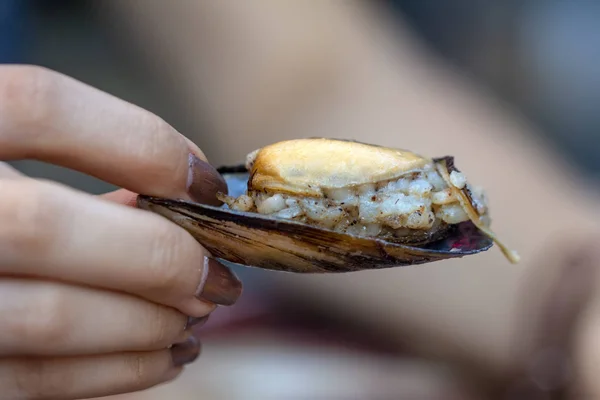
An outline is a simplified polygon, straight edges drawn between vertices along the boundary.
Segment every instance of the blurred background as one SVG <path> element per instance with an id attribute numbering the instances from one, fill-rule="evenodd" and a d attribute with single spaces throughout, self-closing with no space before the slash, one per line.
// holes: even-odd
<path id="1" fill-rule="evenodd" d="M 584 173 L 595 179 L 600 179 L 600 158 L 596 155 L 600 145 L 600 114 L 596 111 L 600 100 L 600 45 L 600 3 L 594 0 L 510 0 L 506 1 L 456 0 L 448 3 L 435 0 L 387 0 L 391 10 L 395 11 L 426 41 L 429 46 L 455 68 L 486 86 L 520 113 L 544 129 L 537 130 L 566 158 Z M 92 1 L 64 0 L 0 0 L 0 62 L 41 64 L 70 75 L 157 113 L 183 131 L 187 120 L 172 105 L 137 54 L 107 32 L 111 27 L 105 19 L 99 19 Z M 78 185 L 87 185 L 82 180 Z"/>
<path id="2" fill-rule="evenodd" d="M 245 278 L 246 290 L 243 302 L 230 310 L 220 310 L 206 327 L 205 365 L 194 366 L 180 382 L 145 393 L 122 398 L 241 399 L 362 398 L 479 398 L 469 392 L 476 385 L 473 371 L 466 381 L 458 368 L 414 354 L 410 346 L 388 345 L 384 339 L 367 331 L 350 318 L 336 319 L 290 300 L 257 271 L 236 270 Z M 426 45 L 452 69 L 488 90 L 514 112 L 538 127 L 534 132 L 569 164 L 596 185 L 600 180 L 600 67 L 600 2 L 593 0 L 452 0 L 383 0 L 391 15 L 401 18 Z M 0 0 L 0 63 L 36 63 L 60 71 L 158 114 L 183 133 L 198 130 L 192 115 L 181 108 L 167 82 L 159 80 L 145 58 L 125 40 L 121 40 L 110 20 L 98 13 L 94 1 L 72 0 Z M 100 193 L 113 188 L 109 185 L 78 173 L 30 161 L 13 163 L 28 175 L 49 177 L 93 193 Z"/>

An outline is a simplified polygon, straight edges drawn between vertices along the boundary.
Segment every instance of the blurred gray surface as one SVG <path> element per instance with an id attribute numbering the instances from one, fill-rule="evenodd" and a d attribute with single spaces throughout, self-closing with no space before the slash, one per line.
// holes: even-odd
<path id="1" fill-rule="evenodd" d="M 524 113 L 542 127 L 541 131 L 569 161 L 591 176 L 600 178 L 600 114 L 597 110 L 600 93 L 600 70 L 595 67 L 600 56 L 600 3 L 592 1 L 576 1 L 572 2 L 525 0 L 521 2 L 492 2 L 493 8 L 473 0 L 458 0 L 443 6 L 433 0 L 393 0 L 416 30 L 428 40 L 432 47 L 473 77 L 480 80 L 513 105 L 518 112 Z M 34 27 L 32 46 L 28 50 L 28 62 L 44 65 L 67 74 L 156 113 L 182 132 L 191 132 L 186 127 L 186 117 L 173 107 L 169 98 L 173 93 L 165 92 L 146 71 L 141 58 L 130 54 L 131 49 L 119 47 L 106 33 L 111 27 L 97 23 L 87 1 L 32 1 L 36 6 L 30 26 Z M 112 186 L 81 174 L 61 168 L 31 161 L 21 161 L 13 164 L 29 175 L 55 179 L 75 187 L 94 193 L 110 190 Z"/>

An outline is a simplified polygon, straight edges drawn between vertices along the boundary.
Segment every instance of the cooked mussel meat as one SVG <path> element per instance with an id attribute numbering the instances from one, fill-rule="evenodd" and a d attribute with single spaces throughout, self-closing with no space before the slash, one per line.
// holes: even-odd
<path id="1" fill-rule="evenodd" d="M 219 169 L 228 184 L 229 192 L 216 194 L 225 205 L 214 207 L 190 202 L 139 196 L 139 206 L 165 216 L 186 229 L 216 256 L 231 262 L 264 268 L 300 272 L 340 272 L 418 264 L 473 254 L 489 249 L 495 241 L 511 262 L 518 262 L 518 256 L 503 245 L 491 231 L 487 199 L 483 190 L 472 186 L 454 164 L 453 157 L 427 158 L 408 151 L 345 140 L 312 138 L 285 141 L 266 146 L 249 154 L 244 165 Z"/>

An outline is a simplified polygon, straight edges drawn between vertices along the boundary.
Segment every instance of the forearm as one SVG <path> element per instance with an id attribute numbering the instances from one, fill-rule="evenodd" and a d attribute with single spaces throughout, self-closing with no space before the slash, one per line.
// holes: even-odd
<path id="1" fill-rule="evenodd" d="M 344 137 L 410 149 L 428 155 L 454 154 L 460 167 L 473 183 L 485 185 L 492 201 L 493 229 L 524 257 L 522 264 L 510 266 L 496 248 L 479 256 L 420 267 L 346 275 L 305 277 L 277 276 L 281 284 L 297 288 L 336 312 L 351 313 L 391 332 L 412 334 L 427 346 L 439 346 L 496 369 L 509 363 L 507 350 L 514 323 L 522 281 L 551 240 L 561 238 L 565 231 L 583 234 L 598 220 L 595 205 L 572 181 L 570 172 L 529 137 L 532 129 L 502 112 L 493 101 L 468 87 L 438 65 L 403 31 L 395 38 L 357 9 L 335 6 L 349 3 L 325 2 L 307 4 L 300 2 L 180 2 L 171 5 L 158 1 L 112 2 L 126 18 L 132 11 L 138 15 L 132 26 L 139 40 L 156 37 L 155 61 L 163 60 L 161 71 L 182 95 L 181 103 L 191 114 L 204 113 L 197 125 L 211 127 L 204 134 L 190 137 L 200 143 L 213 163 L 237 163 L 250 151 L 266 143 L 287 138 L 314 136 Z M 549 197 L 548 185 L 556 188 Z"/>

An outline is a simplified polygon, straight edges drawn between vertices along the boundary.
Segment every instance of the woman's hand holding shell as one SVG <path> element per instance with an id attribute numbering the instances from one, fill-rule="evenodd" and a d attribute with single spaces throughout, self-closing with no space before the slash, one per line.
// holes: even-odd
<path id="1" fill-rule="evenodd" d="M 163 197 L 191 199 L 200 202 L 214 202 L 216 190 L 224 190 L 224 181 L 206 161 L 201 151 L 162 120 L 148 112 L 52 71 L 32 66 L 0 66 L 0 160 L 36 159 L 81 171 L 124 188 L 102 196 L 92 196 L 52 182 L 25 177 L 4 163 L 0 163 L 0 383 L 0 397 L 15 399 L 42 398 L 89 398 L 143 389 L 172 379 L 180 373 L 182 365 L 196 358 L 201 348 L 188 327 L 206 319 L 216 306 L 234 304 L 241 292 L 241 283 L 228 269 L 215 261 L 187 232 L 159 216 L 133 207 L 137 193 Z"/>

